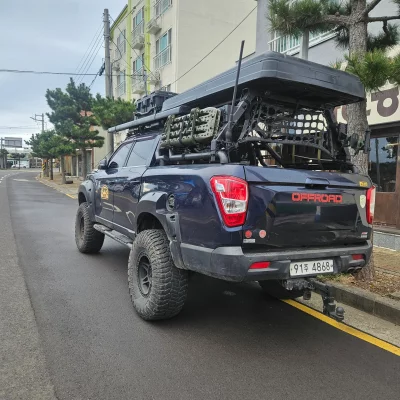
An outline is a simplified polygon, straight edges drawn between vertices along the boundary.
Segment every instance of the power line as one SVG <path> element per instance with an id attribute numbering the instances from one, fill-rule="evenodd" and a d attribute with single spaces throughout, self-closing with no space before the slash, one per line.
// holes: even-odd
<path id="1" fill-rule="evenodd" d="M 93 53 L 101 40 L 102 36 L 102 29 L 100 29 L 99 34 L 98 32 L 97 36 L 83 62 L 80 68 L 77 72 L 79 73 L 83 73 L 85 68 L 89 61 Z"/>
<path id="2" fill-rule="evenodd" d="M 76 68 L 75 72 L 79 72 L 83 64 L 83 60 L 85 59 L 87 55 L 95 41 L 101 31 L 102 27 L 102 23 L 101 23 L 90 43 L 85 53 L 79 63 L 77 68 Z"/>
<path id="3" fill-rule="evenodd" d="M 93 48 L 95 49 L 91 55 L 89 57 L 86 66 L 86 70 L 85 67 L 83 68 L 84 72 L 83 71 L 84 74 L 87 73 L 94 61 L 94 60 L 97 56 L 102 44 L 102 35 L 100 35 L 98 41 L 94 47 Z M 82 82 L 84 78 L 83 74 L 80 79 L 79 77 L 79 81 Z"/>
<path id="4" fill-rule="evenodd" d="M 179 77 L 173 82 L 170 84 L 172 85 L 185 76 L 201 63 L 203 61 L 221 45 L 233 32 L 237 30 L 242 23 L 254 12 L 257 7 L 256 5 L 246 16 L 245 16 L 233 30 L 229 32 L 229 34 L 222 39 L 215 47 L 200 60 L 192 67 L 182 75 Z"/>
<path id="5" fill-rule="evenodd" d="M 0 129 L 37 129 L 37 127 L 35 126 L 0 126 Z"/>
<path id="6" fill-rule="evenodd" d="M 77 76 L 95 76 L 98 74 L 96 73 L 88 73 L 82 74 L 67 72 L 44 71 L 25 70 L 11 69 L 10 69 L 0 69 L 0 74 L 1 72 L 10 73 L 26 74 L 47 75 L 56 75 Z M 112 75 L 115 76 L 119 76 L 117 75 Z"/>

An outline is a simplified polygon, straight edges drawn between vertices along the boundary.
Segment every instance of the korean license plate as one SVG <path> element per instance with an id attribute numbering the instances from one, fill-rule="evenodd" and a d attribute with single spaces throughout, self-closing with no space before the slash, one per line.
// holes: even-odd
<path id="1" fill-rule="evenodd" d="M 322 274 L 333 273 L 333 260 L 315 260 L 313 261 L 308 261 L 294 262 L 290 263 L 290 277 L 296 276 L 317 275 Z"/>

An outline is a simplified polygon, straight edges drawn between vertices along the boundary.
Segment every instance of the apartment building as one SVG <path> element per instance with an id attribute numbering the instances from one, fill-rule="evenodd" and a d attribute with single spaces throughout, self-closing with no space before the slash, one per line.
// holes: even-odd
<path id="1" fill-rule="evenodd" d="M 388 83 L 377 92 L 367 93 L 367 101 L 368 119 L 371 132 L 369 173 L 378 191 L 376 201 L 375 221 L 379 223 L 400 228 L 400 212 L 398 212 L 400 204 L 400 157 L 398 149 L 400 142 L 400 120 L 399 91 L 398 87 Z M 308 60 L 328 65 L 338 60 L 344 60 L 344 51 L 336 46 L 334 39 L 336 34 L 333 30 L 317 35 L 311 35 L 309 39 L 309 49 Z M 288 36 L 280 36 L 271 32 L 267 39 L 268 49 L 294 56 L 299 56 L 300 46 L 300 39 Z M 397 15 L 397 7 L 389 0 L 383 0 L 370 15 L 375 17 Z M 338 122 L 347 122 L 347 112 L 346 107 L 341 107 L 336 110 Z M 369 32 L 376 33 L 382 30 L 382 22 L 369 24 Z M 398 54 L 400 50 L 400 45 L 390 51 L 391 54 Z M 265 19 L 265 27 L 266 33 L 270 31 L 269 21 Z"/>
<path id="2" fill-rule="evenodd" d="M 114 96 L 129 100 L 138 98 L 147 93 L 160 89 L 179 93 L 232 67 L 237 61 L 241 40 L 245 40 L 245 54 L 253 53 L 255 48 L 256 24 L 256 10 L 213 52 L 202 61 L 205 56 L 238 25 L 243 18 L 255 8 L 256 2 L 252 0 L 130 0 L 111 27 L 111 49 Z M 188 71 L 199 62 L 201 63 L 188 73 Z"/>

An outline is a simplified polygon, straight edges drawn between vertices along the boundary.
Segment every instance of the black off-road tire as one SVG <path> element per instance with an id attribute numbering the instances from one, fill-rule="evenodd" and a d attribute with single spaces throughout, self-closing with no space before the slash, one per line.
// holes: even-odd
<path id="1" fill-rule="evenodd" d="M 304 290 L 287 290 L 281 285 L 279 281 L 275 280 L 266 280 L 264 281 L 259 281 L 259 283 L 264 292 L 273 297 L 280 299 L 295 299 L 303 296 Z"/>
<path id="2" fill-rule="evenodd" d="M 139 233 L 134 242 L 130 254 L 128 266 L 128 275 L 129 289 L 134 308 L 143 320 L 155 320 L 168 319 L 174 317 L 182 310 L 187 296 L 188 286 L 188 275 L 187 271 L 179 269 L 174 265 L 169 248 L 169 242 L 165 233 L 163 230 L 152 229 L 143 231 Z M 148 284 L 146 284 L 146 270 L 149 271 L 147 280 Z"/>
<path id="3" fill-rule="evenodd" d="M 94 222 L 90 221 L 90 217 L 86 202 L 82 202 L 77 211 L 75 225 L 75 240 L 79 251 L 83 253 L 89 254 L 98 253 L 101 249 L 103 245 L 105 235 L 93 228 Z"/>

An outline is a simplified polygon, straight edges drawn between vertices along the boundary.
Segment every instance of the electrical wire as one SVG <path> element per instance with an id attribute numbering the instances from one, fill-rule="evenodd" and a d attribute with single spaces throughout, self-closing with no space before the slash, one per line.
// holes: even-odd
<path id="1" fill-rule="evenodd" d="M 138 58 L 142 56 L 135 50 L 127 39 L 125 35 L 121 30 L 117 24 L 116 26 L 117 28 L 123 36 L 125 40 L 134 52 Z M 146 70 L 156 79 L 157 78 L 156 76 L 144 62 L 144 58 L 143 60 L 143 65 Z M 115 23 L 115 21 L 110 15 L 110 19 Z M 124 18 L 124 19 L 120 21 L 120 23 L 125 20 L 125 19 L 128 15 Z"/>
<path id="2" fill-rule="evenodd" d="M 102 36 L 100 36 L 98 44 L 95 50 L 92 54 L 92 58 L 88 62 L 86 69 L 85 68 L 84 73 L 87 73 L 93 63 L 99 52 L 102 44 Z M 84 76 L 82 76 L 82 77 L 78 79 L 80 83 L 82 83 L 84 78 Z"/>
<path id="3" fill-rule="evenodd" d="M 9 130 L 8 129 L 12 130 L 10 129 L 37 129 L 37 127 L 33 126 L 28 127 L 20 126 L 0 126 L 1 131 L 2 130 L 5 129 Z"/>
<path id="4" fill-rule="evenodd" d="M 98 36 L 98 35 L 101 31 L 101 30 L 103 23 L 101 23 L 90 43 L 87 49 L 79 63 L 78 66 L 74 72 L 79 72 L 82 65 L 83 65 L 83 61 L 86 57 L 89 51 L 90 48 L 91 50 L 92 43 L 93 45 L 95 41 Z"/>
<path id="5" fill-rule="evenodd" d="M 102 30 L 100 30 L 100 31 L 88 54 L 79 71 L 77 72 L 80 73 L 82 75 L 81 78 L 83 78 L 83 74 L 86 72 L 87 72 L 87 68 L 86 68 L 89 63 L 91 58 L 93 55 L 93 53 L 97 51 L 98 53 L 98 46 L 101 45 L 102 39 Z"/>
<path id="6" fill-rule="evenodd" d="M 179 77 L 173 82 L 170 84 L 172 85 L 174 84 L 185 76 L 201 63 L 223 43 L 233 32 L 237 30 L 242 23 L 256 10 L 257 6 L 256 6 L 245 16 L 233 30 L 229 32 L 229 34 L 222 39 L 217 45 L 200 60 L 192 67 Z"/>
<path id="7" fill-rule="evenodd" d="M 28 70 L 8 69 L 0 69 L 0 74 L 1 72 L 8 73 L 26 74 L 45 75 L 56 75 L 77 76 L 81 76 L 79 75 L 87 76 L 91 76 L 93 77 L 97 75 L 97 73 L 90 73 L 80 74 L 68 72 L 43 71 Z M 114 74 L 114 77 L 119 76 Z M 128 75 L 124 74 L 126 75 L 124 76 L 130 76 Z"/>

